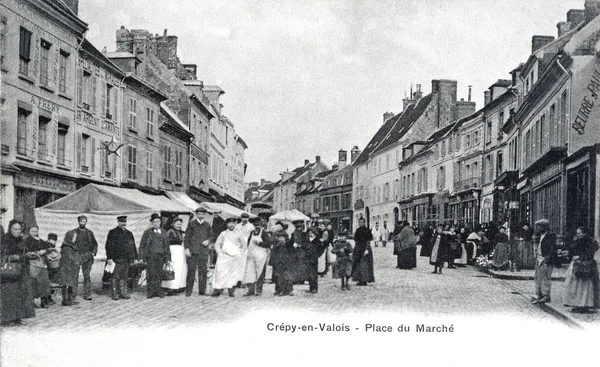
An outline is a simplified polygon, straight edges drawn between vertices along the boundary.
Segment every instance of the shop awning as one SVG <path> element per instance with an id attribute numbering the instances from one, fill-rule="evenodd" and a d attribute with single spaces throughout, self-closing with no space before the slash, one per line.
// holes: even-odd
<path id="1" fill-rule="evenodd" d="M 189 209 L 189 210 L 193 212 L 201 205 L 191 198 L 184 192 L 169 191 L 165 191 L 165 193 L 169 199 L 182 205 Z"/>
<path id="2" fill-rule="evenodd" d="M 249 214 L 250 218 L 256 217 L 256 215 L 249 213 L 225 203 L 202 202 L 198 205 L 205 207 L 209 211 L 218 215 L 225 220 L 232 217 L 236 218 L 240 218 L 241 214 L 245 213 Z"/>

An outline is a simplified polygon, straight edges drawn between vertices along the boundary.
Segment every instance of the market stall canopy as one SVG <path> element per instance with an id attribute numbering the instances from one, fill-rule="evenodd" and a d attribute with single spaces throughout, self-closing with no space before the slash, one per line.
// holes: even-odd
<path id="1" fill-rule="evenodd" d="M 199 207 L 203 207 L 210 213 L 208 214 L 213 214 L 213 211 L 209 210 L 205 205 L 201 205 L 191 198 L 184 192 L 164 191 L 168 198 L 186 207 L 193 212 Z"/>
<path id="2" fill-rule="evenodd" d="M 152 213 L 163 212 L 178 215 L 184 220 L 184 228 L 186 227 L 192 210 L 183 205 L 164 196 L 148 195 L 138 190 L 91 184 L 89 184 L 80 189 L 43 207 L 34 209 L 36 221 L 42 238 L 46 237 L 48 233 L 53 232 L 58 235 L 58 245 L 62 245 L 62 238 L 67 231 L 77 227 L 77 217 L 82 214 L 88 217 L 88 228 L 93 231 L 98 242 L 98 252 L 97 256 L 101 258 L 105 256 L 105 242 L 108 231 L 117 225 L 116 216 L 124 215 L 128 216 L 127 227 L 133 234 L 137 245 L 141 238 L 143 231 L 151 226 L 149 220 Z"/>
<path id="3" fill-rule="evenodd" d="M 307 216 L 305 215 L 301 212 L 295 209 L 291 209 L 293 210 L 285 210 L 275 214 L 270 217 L 269 220 L 282 221 L 288 221 L 290 222 L 298 220 L 308 221 L 312 220 Z"/>
<path id="4" fill-rule="evenodd" d="M 249 214 L 250 218 L 255 218 L 256 215 L 249 213 L 225 203 L 202 202 L 198 205 L 205 208 L 209 211 L 220 217 L 225 220 L 229 218 L 240 218 L 241 214 L 245 213 Z"/>

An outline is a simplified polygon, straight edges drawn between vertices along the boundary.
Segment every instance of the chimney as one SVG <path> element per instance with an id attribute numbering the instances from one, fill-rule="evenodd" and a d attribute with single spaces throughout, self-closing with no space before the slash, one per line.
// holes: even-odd
<path id="1" fill-rule="evenodd" d="M 437 110 L 434 116 L 437 116 L 436 127 L 440 128 L 444 127 L 456 120 L 457 102 L 457 82 L 453 80 L 445 80 L 432 80 L 432 94 L 434 94 L 434 99 L 436 103 L 436 108 Z"/>
<path id="2" fill-rule="evenodd" d="M 470 84 L 468 87 L 468 101 L 471 102 L 472 96 L 472 87 Z"/>
<path id="3" fill-rule="evenodd" d="M 532 37 L 532 50 L 531 52 L 533 53 L 542 47 L 555 40 L 553 39 L 556 39 L 552 36 L 536 35 Z"/>
<path id="4" fill-rule="evenodd" d="M 122 25 L 116 32 L 116 52 L 128 52 L 133 53 L 133 36 L 131 32 Z"/>
<path id="5" fill-rule="evenodd" d="M 260 183 L 260 187 L 261 186 L 265 185 L 265 181 L 267 181 L 265 179 L 261 179 Z"/>
<path id="6" fill-rule="evenodd" d="M 354 146 L 351 151 L 351 163 L 354 163 L 358 157 L 361 153 L 361 150 L 357 147 L 359 146 Z"/>
<path id="7" fill-rule="evenodd" d="M 76 15 L 78 15 L 78 8 L 79 0 L 63 0 L 63 1 L 67 7 L 71 9 L 72 12 Z"/>
<path id="8" fill-rule="evenodd" d="M 586 18 L 584 9 L 572 9 L 567 12 L 567 22 L 570 23 L 571 27 L 575 27 L 581 23 L 585 21 Z"/>
<path id="9" fill-rule="evenodd" d="M 585 7 L 584 13 L 585 11 L 585 23 L 587 24 L 593 20 L 600 12 L 600 1 L 598 0 L 585 0 L 584 9 Z"/>
<path id="10" fill-rule="evenodd" d="M 392 112 L 385 112 L 383 115 L 383 122 L 385 123 L 386 121 L 394 116 L 394 113 Z"/>
<path id="11" fill-rule="evenodd" d="M 491 98 L 491 94 L 489 90 L 485 90 L 487 91 L 484 91 L 484 106 L 490 103 Z"/>
<path id="12" fill-rule="evenodd" d="M 339 169 L 346 167 L 347 163 L 347 151 L 340 149 L 338 153 L 338 165 Z"/>
<path id="13" fill-rule="evenodd" d="M 557 35 L 558 33 L 558 38 L 562 37 L 565 33 L 569 32 L 571 28 L 571 24 L 568 22 L 559 22 L 557 25 L 557 31 L 558 29 Z"/>
<path id="14" fill-rule="evenodd" d="M 188 75 L 188 78 L 192 80 L 197 80 L 197 65 L 195 64 L 183 64 L 183 66 L 185 69 Z"/>
<path id="15" fill-rule="evenodd" d="M 416 84 L 416 92 L 412 95 L 412 99 L 415 101 L 416 101 L 423 97 L 422 96 L 423 94 L 421 90 L 421 84 Z"/>
<path id="16" fill-rule="evenodd" d="M 304 162 L 304 166 L 305 166 L 309 165 L 310 161 L 307 159 L 305 159 Z"/>
<path id="17" fill-rule="evenodd" d="M 401 101 L 403 101 L 403 110 L 406 110 L 409 105 L 414 102 L 414 100 L 410 98 L 405 98 Z"/>
<path id="18" fill-rule="evenodd" d="M 457 119 L 460 119 L 464 117 L 468 116 L 472 114 L 476 111 L 476 103 L 473 101 L 464 101 L 464 99 L 461 99 L 461 100 L 457 102 Z"/>
<path id="19" fill-rule="evenodd" d="M 337 164 L 335 164 L 332 166 L 332 170 L 337 171 L 339 167 Z"/>
<path id="20" fill-rule="evenodd" d="M 316 163 L 320 163 L 321 161 L 321 156 L 316 156 Z"/>

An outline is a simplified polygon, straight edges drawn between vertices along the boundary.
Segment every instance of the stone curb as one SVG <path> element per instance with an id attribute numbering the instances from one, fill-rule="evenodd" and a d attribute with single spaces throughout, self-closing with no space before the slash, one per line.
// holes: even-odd
<path id="1" fill-rule="evenodd" d="M 495 271 L 491 269 L 485 268 L 477 268 L 485 273 L 495 278 L 501 279 L 514 280 L 534 280 L 534 276 L 517 274 L 510 272 L 510 273 Z M 551 279 L 554 281 L 563 281 L 567 278 L 564 276 L 558 276 L 554 275 Z"/>

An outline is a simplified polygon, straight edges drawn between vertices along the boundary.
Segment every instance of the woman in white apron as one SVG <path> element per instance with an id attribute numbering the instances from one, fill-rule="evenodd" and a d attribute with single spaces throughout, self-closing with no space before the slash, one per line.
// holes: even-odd
<path id="1" fill-rule="evenodd" d="M 172 228 L 167 233 L 167 234 L 171 256 L 171 264 L 175 273 L 175 278 L 170 281 L 162 281 L 161 287 L 167 289 L 167 295 L 169 296 L 184 291 L 186 286 L 187 263 L 183 245 L 182 218 L 175 218 L 172 224 Z"/>
<path id="2" fill-rule="evenodd" d="M 260 224 L 260 218 L 257 218 L 254 224 L 256 228 L 252 231 L 248 240 L 248 246 L 244 277 L 244 282 L 247 286 L 247 293 L 243 295 L 245 296 L 259 295 L 256 292 L 256 284 L 262 273 L 265 267 L 271 244 L 268 236 Z"/>
<path id="3" fill-rule="evenodd" d="M 235 227 L 237 220 L 236 218 L 227 218 L 227 229 L 220 234 L 215 244 L 215 249 L 217 253 L 217 260 L 215 266 L 212 285 L 214 290 L 212 296 L 217 297 L 221 295 L 223 289 L 228 289 L 229 297 L 234 297 L 234 292 L 236 284 L 243 279 L 244 269 L 240 266 L 242 253 L 246 246 L 246 240 L 242 238 L 240 232 L 236 231 Z"/>

